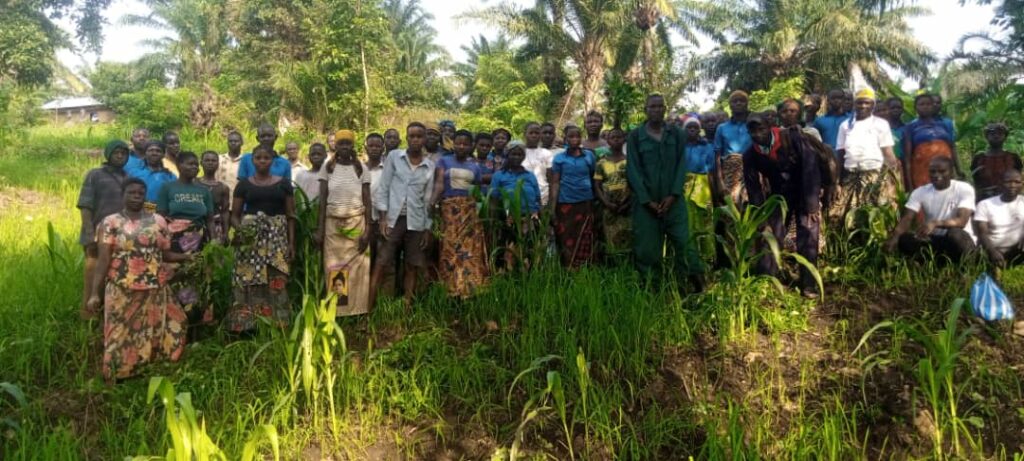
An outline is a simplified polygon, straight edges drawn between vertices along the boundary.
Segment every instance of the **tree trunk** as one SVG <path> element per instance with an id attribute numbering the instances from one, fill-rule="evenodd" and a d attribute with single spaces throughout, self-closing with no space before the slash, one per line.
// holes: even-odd
<path id="1" fill-rule="evenodd" d="M 212 128 L 214 118 L 216 113 L 214 101 L 215 97 L 208 82 L 203 82 L 199 93 L 192 103 L 189 117 L 192 125 L 204 132 L 208 131 Z"/>
<path id="2" fill-rule="evenodd" d="M 577 58 L 577 64 L 579 68 L 580 78 L 582 85 L 584 113 L 597 109 L 601 99 L 601 94 L 604 82 L 605 58 L 603 51 L 599 43 L 595 40 L 582 43 L 582 49 Z"/>

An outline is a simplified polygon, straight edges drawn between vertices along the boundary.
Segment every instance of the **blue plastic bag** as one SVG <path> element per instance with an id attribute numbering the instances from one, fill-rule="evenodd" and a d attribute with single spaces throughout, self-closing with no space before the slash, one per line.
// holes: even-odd
<path id="1" fill-rule="evenodd" d="M 973 311 L 975 315 L 987 321 L 1010 320 L 1014 319 L 1014 309 L 1012 304 L 1008 298 L 995 281 L 990 277 L 988 273 L 982 273 L 974 283 L 971 289 L 970 296 Z"/>

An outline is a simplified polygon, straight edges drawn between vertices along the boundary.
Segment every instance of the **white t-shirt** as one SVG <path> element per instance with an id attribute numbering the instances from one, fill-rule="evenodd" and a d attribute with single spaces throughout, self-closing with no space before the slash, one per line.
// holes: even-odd
<path id="1" fill-rule="evenodd" d="M 533 173 L 536 177 L 541 194 L 541 202 L 542 206 L 548 203 L 549 188 L 547 176 L 547 172 L 551 167 L 553 162 L 554 156 L 550 150 L 540 147 L 536 148 L 525 148 L 525 158 L 523 162 L 524 168 Z"/>
<path id="2" fill-rule="evenodd" d="M 380 184 L 379 180 L 383 172 L 383 158 L 382 163 L 375 168 L 370 168 L 367 164 L 363 163 L 364 171 L 364 176 L 367 171 L 370 179 L 371 195 L 371 203 L 372 201 L 372 197 L 375 197 Z M 374 221 L 378 221 L 381 213 L 375 207 L 371 212 L 372 218 Z"/>
<path id="3" fill-rule="evenodd" d="M 974 219 L 976 221 L 988 223 L 991 243 L 1000 251 L 1004 253 L 1019 243 L 1024 235 L 1024 196 L 1019 196 L 1010 202 L 1004 202 L 1000 196 L 994 196 L 978 203 Z"/>
<path id="4" fill-rule="evenodd" d="M 926 221 L 954 219 L 958 209 L 963 208 L 975 210 L 975 192 L 971 185 L 962 181 L 952 180 L 950 186 L 943 190 L 938 190 L 931 184 L 919 187 L 912 192 L 905 206 L 909 210 L 916 212 L 923 211 Z M 975 241 L 973 229 L 969 219 L 964 229 Z M 933 235 L 945 235 L 946 228 L 933 230 Z"/>
<path id="5" fill-rule="evenodd" d="M 362 177 L 358 176 L 353 165 L 336 164 L 332 173 L 328 173 L 326 167 L 322 168 L 319 179 L 326 181 L 328 186 L 327 209 L 328 216 L 339 217 L 351 217 L 365 213 L 362 197 L 362 184 L 370 184 L 371 175 L 364 166 Z"/>
<path id="6" fill-rule="evenodd" d="M 836 150 L 845 150 L 844 169 L 848 171 L 871 171 L 880 169 L 884 163 L 883 148 L 892 147 L 894 143 L 889 123 L 885 120 L 874 115 L 863 120 L 850 119 L 841 123 L 837 139 Z"/>
<path id="7" fill-rule="evenodd" d="M 321 167 L 321 171 L 315 172 L 305 168 L 298 170 L 293 170 L 293 182 L 300 188 L 310 201 L 316 199 L 319 195 L 319 180 L 324 167 Z"/>

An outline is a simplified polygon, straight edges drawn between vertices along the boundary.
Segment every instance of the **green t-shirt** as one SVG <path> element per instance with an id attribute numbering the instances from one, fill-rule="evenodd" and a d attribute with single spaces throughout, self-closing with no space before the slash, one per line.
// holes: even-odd
<path id="1" fill-rule="evenodd" d="M 204 221 L 207 216 L 214 208 L 212 196 L 209 189 L 197 184 L 183 184 L 177 181 L 172 181 L 164 184 L 161 188 L 156 202 L 158 213 L 168 218 L 181 219 L 188 219 L 192 221 Z"/>

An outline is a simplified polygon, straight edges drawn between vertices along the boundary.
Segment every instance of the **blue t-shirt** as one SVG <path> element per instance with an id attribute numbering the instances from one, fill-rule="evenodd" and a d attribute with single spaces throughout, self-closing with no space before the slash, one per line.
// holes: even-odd
<path id="1" fill-rule="evenodd" d="M 146 196 L 146 202 L 157 203 L 159 196 L 160 190 L 165 183 L 177 180 L 177 176 L 165 169 L 161 166 L 159 170 L 153 170 L 147 167 L 135 168 L 125 172 L 130 176 L 140 179 L 147 185 Z"/>
<path id="2" fill-rule="evenodd" d="M 574 156 L 564 152 L 555 156 L 552 163 L 551 171 L 560 175 L 558 203 L 579 203 L 594 200 L 592 179 L 595 171 L 596 157 L 592 151 L 587 149 L 582 149 L 581 155 Z"/>
<path id="3" fill-rule="evenodd" d="M 502 198 L 502 191 L 510 198 L 515 196 L 516 188 L 519 181 L 523 181 L 522 190 L 520 196 L 522 208 L 527 209 L 532 213 L 539 212 L 540 208 L 540 189 L 535 175 L 531 172 L 527 170 L 516 172 L 502 170 L 494 173 L 490 186 L 490 197 Z"/>
<path id="4" fill-rule="evenodd" d="M 437 163 L 437 168 L 442 168 L 444 172 L 443 181 L 444 186 L 443 197 L 453 197 L 468 196 L 471 189 L 475 184 L 480 184 L 481 178 L 481 171 L 479 166 L 473 159 L 468 158 L 463 162 L 459 162 L 454 155 L 444 155 Z"/>
<path id="5" fill-rule="evenodd" d="M 735 155 L 741 155 L 751 147 L 752 141 L 747 128 L 746 122 L 738 122 L 730 120 L 718 126 L 715 136 L 714 148 L 718 156 Z"/>
<path id="6" fill-rule="evenodd" d="M 289 161 L 282 156 L 275 156 L 272 162 L 269 172 L 271 176 L 278 176 L 290 181 L 292 179 L 291 174 L 291 165 Z M 239 181 L 246 179 L 255 175 L 256 170 L 251 153 L 246 153 L 241 157 L 237 176 Z"/>
<path id="7" fill-rule="evenodd" d="M 703 174 L 707 174 L 714 169 L 714 148 L 712 144 L 701 138 L 697 143 L 688 143 L 684 145 L 686 171 L 689 173 Z"/>
<path id="8" fill-rule="evenodd" d="M 144 159 L 136 156 L 133 154 L 129 153 L 127 161 L 123 168 L 125 172 L 131 171 L 131 170 L 144 168 L 146 164 Z"/>
<path id="9" fill-rule="evenodd" d="M 851 118 L 848 114 L 841 114 L 837 115 L 827 115 L 816 118 L 812 126 L 819 131 L 823 142 L 831 147 L 835 150 L 838 136 L 841 124 Z"/>

